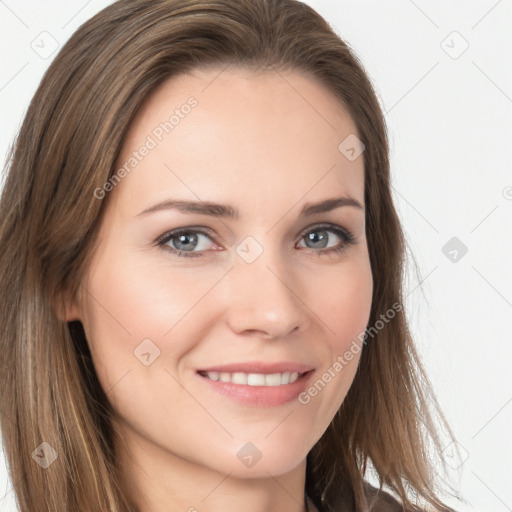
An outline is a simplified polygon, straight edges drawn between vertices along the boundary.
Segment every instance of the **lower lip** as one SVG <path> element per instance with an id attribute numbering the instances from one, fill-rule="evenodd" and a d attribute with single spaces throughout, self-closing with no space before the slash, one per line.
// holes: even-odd
<path id="1" fill-rule="evenodd" d="M 261 407 L 273 407 L 283 405 L 297 398 L 299 394 L 305 390 L 313 372 L 309 371 L 297 379 L 294 383 L 276 386 L 252 386 L 228 382 L 214 381 L 202 375 L 197 374 L 201 379 L 215 391 L 231 398 L 242 404 L 247 405 Z"/>

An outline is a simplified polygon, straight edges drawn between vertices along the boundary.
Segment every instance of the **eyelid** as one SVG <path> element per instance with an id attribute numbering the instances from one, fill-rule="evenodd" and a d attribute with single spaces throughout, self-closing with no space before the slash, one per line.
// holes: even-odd
<path id="1" fill-rule="evenodd" d="M 182 233 L 186 233 L 191 232 L 202 234 L 209 237 L 216 243 L 215 239 L 215 235 L 213 230 L 207 227 L 201 226 L 188 226 L 186 227 L 178 228 L 167 231 L 158 237 L 154 242 L 154 243 L 158 245 L 171 236 L 177 236 Z"/>
<path id="2" fill-rule="evenodd" d="M 313 230 L 320 229 L 339 231 L 343 232 L 347 234 L 352 234 L 349 230 L 338 224 L 333 223 L 329 222 L 321 222 L 317 223 L 313 223 L 305 228 L 300 232 L 299 236 L 303 236 L 307 233 Z"/>

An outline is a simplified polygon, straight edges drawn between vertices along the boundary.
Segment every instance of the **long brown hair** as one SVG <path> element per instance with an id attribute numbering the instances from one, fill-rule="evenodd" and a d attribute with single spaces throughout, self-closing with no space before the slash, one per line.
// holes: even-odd
<path id="1" fill-rule="evenodd" d="M 246 69 L 300 70 L 319 80 L 350 112 L 364 146 L 366 229 L 374 287 L 369 326 L 373 326 L 392 305 L 404 303 L 402 288 L 405 242 L 390 191 L 390 176 L 386 127 L 376 94 L 359 60 L 322 17 L 310 7 L 296 0 L 122 0 L 109 6 L 79 28 L 50 65 L 30 105 L 11 153 L 0 203 L 0 301 L 1 427 L 10 473 L 21 512 L 66 511 L 97 512 L 133 512 L 139 510 L 126 497 L 113 449 L 112 408 L 96 376 L 81 323 L 63 321 L 58 314 L 64 295 L 76 296 L 93 249 L 108 196 L 99 201 L 95 192 L 113 176 L 128 127 L 144 101 L 162 80 L 197 67 L 231 65 Z M 451 510 L 439 499 L 432 455 L 442 455 L 441 430 L 454 438 L 437 404 L 414 347 L 403 308 L 397 308 L 394 318 L 375 334 L 366 338 L 355 380 L 335 418 L 307 457 L 306 490 L 318 507 L 331 511 L 343 504 L 357 511 L 368 510 L 370 495 L 365 478 L 369 471 L 408 508 L 415 510 L 416 497 L 440 511 Z M 386 510 L 383 501 L 373 510 Z M 34 463 L 39 456 L 46 464 Z"/>

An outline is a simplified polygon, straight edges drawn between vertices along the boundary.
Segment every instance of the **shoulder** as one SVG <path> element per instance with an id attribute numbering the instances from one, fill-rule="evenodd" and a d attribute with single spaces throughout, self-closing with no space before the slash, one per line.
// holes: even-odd
<path id="1" fill-rule="evenodd" d="M 420 512 L 418 508 L 414 509 L 402 505 L 400 501 L 384 490 L 380 490 L 376 487 L 365 481 L 363 485 L 364 492 L 368 503 L 368 512 Z M 348 498 L 339 494 L 330 504 L 327 510 L 334 512 L 349 510 L 352 510 L 354 506 L 353 498 Z"/>
<path id="2" fill-rule="evenodd" d="M 410 512 L 411 508 L 405 508 L 399 501 L 386 491 L 377 488 L 366 482 L 365 481 L 364 488 L 370 510 L 373 512 Z"/>

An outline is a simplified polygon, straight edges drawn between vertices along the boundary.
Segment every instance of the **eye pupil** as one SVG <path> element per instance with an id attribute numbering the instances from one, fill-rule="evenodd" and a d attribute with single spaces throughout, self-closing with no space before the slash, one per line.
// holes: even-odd
<path id="1" fill-rule="evenodd" d="M 313 243 L 314 244 L 321 244 L 319 245 L 314 245 L 314 248 L 318 248 L 318 247 L 322 248 L 326 246 L 327 245 L 328 237 L 327 232 L 324 230 L 318 230 L 311 232 L 307 235 L 307 239 Z"/>
<path id="2" fill-rule="evenodd" d="M 179 250 L 185 250 L 189 249 L 194 246 L 197 242 L 197 235 L 188 233 L 189 234 L 182 234 L 178 236 L 175 242 L 175 247 Z"/>

